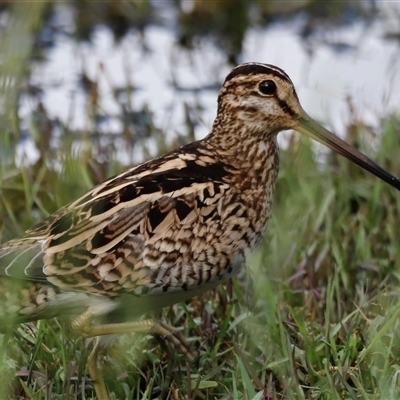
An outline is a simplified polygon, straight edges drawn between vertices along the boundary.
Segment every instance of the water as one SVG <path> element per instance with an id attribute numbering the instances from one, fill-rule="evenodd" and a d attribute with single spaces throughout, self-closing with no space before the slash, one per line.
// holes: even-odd
<path id="1" fill-rule="evenodd" d="M 60 4 L 54 17 L 63 28 L 54 36 L 54 45 L 46 51 L 46 61 L 33 63 L 30 84 L 41 88 L 43 92 L 40 97 L 50 119 L 77 131 L 103 133 L 105 144 L 111 140 L 117 147 L 120 161 L 128 164 L 141 161 L 146 157 L 137 147 L 128 150 L 119 136 L 123 128 L 124 108 L 138 110 L 139 127 L 143 109 L 149 108 L 152 113 L 152 122 L 168 141 L 187 134 L 186 109 L 195 114 L 194 134 L 197 139 L 204 137 L 209 131 L 216 112 L 217 90 L 232 66 L 227 63 L 226 57 L 210 38 L 204 38 L 191 52 L 177 45 L 177 35 L 171 24 L 146 26 L 143 36 L 139 31 L 131 31 L 117 44 L 112 33 L 106 26 L 97 26 L 91 43 L 76 42 L 70 34 L 75 29 L 73 13 L 69 6 Z M 355 117 L 377 130 L 384 115 L 400 110 L 400 72 L 399 41 L 385 38 L 396 26 L 398 4 L 386 2 L 380 5 L 380 17 L 370 21 L 357 20 L 350 25 L 323 29 L 306 40 L 299 37 L 305 22 L 301 14 L 293 19 L 275 22 L 266 28 L 248 28 L 244 42 L 242 61 L 258 61 L 277 65 L 286 71 L 294 82 L 304 109 L 311 115 L 336 133 L 342 135 L 348 122 Z M 88 110 L 89 98 L 80 81 L 82 71 L 92 81 L 98 82 L 98 103 L 102 118 L 92 119 Z M 18 112 L 25 127 L 29 127 L 32 114 L 37 107 L 37 99 L 27 94 L 22 99 Z M 29 135 L 19 146 L 18 153 L 27 163 L 39 156 Z M 156 153 L 157 149 L 150 139 L 150 152 Z M 350 116 L 349 99 L 355 112 Z M 286 136 L 280 135 L 280 142 L 284 145 Z M 123 89 L 129 86 L 135 88 L 130 92 Z"/>

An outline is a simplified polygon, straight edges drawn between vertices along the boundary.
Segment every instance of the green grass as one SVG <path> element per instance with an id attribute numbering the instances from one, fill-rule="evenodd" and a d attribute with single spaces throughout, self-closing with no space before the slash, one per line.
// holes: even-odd
<path id="1" fill-rule="evenodd" d="M 399 397 L 400 343 L 399 318 L 400 314 L 399 289 L 400 237 L 397 233 L 400 220 L 400 198 L 397 191 L 344 160 L 332 155 L 324 165 L 317 164 L 308 139 L 292 140 L 288 149 L 282 152 L 282 161 L 272 219 L 264 242 L 249 260 L 248 279 L 244 276 L 184 305 L 177 305 L 164 311 L 161 318 L 182 329 L 184 335 L 201 356 L 196 364 L 188 365 L 186 359 L 162 339 L 145 336 L 122 335 L 114 340 L 104 360 L 106 383 L 115 399 L 340 399 L 393 399 Z M 75 336 L 65 321 L 52 320 L 22 325 L 11 335 L 0 337 L 2 398 L 30 398 L 34 399 L 75 398 L 90 399 L 93 394 L 86 370 L 86 358 L 93 343 Z M 53 154 L 62 161 L 61 173 L 56 173 L 45 158 L 32 168 L 2 171 L 0 190 L 2 242 L 27 228 L 95 183 L 93 170 L 96 162 L 89 157 Z M 383 124 L 381 142 L 375 156 L 371 149 L 361 146 L 362 150 L 370 154 L 395 174 L 400 172 L 398 129 L 399 123 L 393 116 Z M 363 143 L 369 133 L 360 125 L 347 140 Z M 108 168 L 113 171 L 123 169 L 114 162 Z"/>

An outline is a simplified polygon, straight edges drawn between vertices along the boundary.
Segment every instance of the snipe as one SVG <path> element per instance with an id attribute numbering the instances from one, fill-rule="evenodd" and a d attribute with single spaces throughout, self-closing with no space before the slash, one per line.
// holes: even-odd
<path id="1" fill-rule="evenodd" d="M 234 68 L 226 79 L 219 93 L 217 115 L 210 134 L 202 140 L 188 144 L 162 157 L 146 162 L 100 184 L 74 202 L 64 207 L 25 233 L 23 237 L 7 242 L 0 247 L 0 326 L 64 315 L 69 315 L 76 330 L 85 337 L 98 336 L 126 332 L 138 332 L 168 335 L 178 345 L 183 345 L 170 326 L 151 319 L 136 320 L 141 315 L 187 299 L 211 288 L 228 279 L 244 266 L 247 254 L 257 243 L 265 231 L 270 214 L 279 162 L 276 136 L 282 130 L 293 129 L 312 137 L 398 189 L 400 181 L 375 163 L 312 120 L 302 109 L 292 82 L 282 70 L 272 65 L 249 63 Z M 103 400 L 107 395 L 98 360 L 99 346 L 96 345 L 88 360 L 88 369 L 98 397 Z"/>

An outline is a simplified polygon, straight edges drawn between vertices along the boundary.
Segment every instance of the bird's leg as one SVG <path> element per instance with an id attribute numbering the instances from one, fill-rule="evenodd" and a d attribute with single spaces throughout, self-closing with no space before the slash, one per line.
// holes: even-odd
<path id="1" fill-rule="evenodd" d="M 72 326 L 81 336 L 88 337 L 101 336 L 110 334 L 125 333 L 130 333 L 153 334 L 158 335 L 170 341 L 184 352 L 190 361 L 194 360 L 196 356 L 186 341 L 175 328 L 169 325 L 153 319 L 149 319 L 122 323 L 117 323 L 94 325 L 92 323 L 93 314 L 89 308 L 88 310 L 76 318 L 72 322 Z"/>
<path id="2" fill-rule="evenodd" d="M 177 347 L 181 349 L 191 363 L 196 358 L 196 354 L 192 350 L 184 338 L 179 333 L 176 329 L 169 325 L 153 319 L 149 319 L 122 323 L 116 323 L 95 325 L 91 322 L 95 315 L 90 308 L 74 319 L 71 323 L 72 328 L 83 337 L 90 337 L 121 333 L 131 333 L 154 334 L 161 336 L 170 341 Z M 94 387 L 99 400 L 107 399 L 107 393 L 101 371 L 101 366 L 98 359 L 101 348 L 97 342 L 88 359 L 88 366 L 89 374 L 93 382 Z"/>
<path id="3" fill-rule="evenodd" d="M 100 345 L 100 341 L 101 340 L 97 339 L 94 347 L 89 356 L 87 360 L 87 364 L 90 377 L 95 390 L 96 395 L 99 400 L 108 400 L 108 395 L 107 390 L 105 385 L 102 370 L 102 366 L 99 359 L 102 349 Z"/>

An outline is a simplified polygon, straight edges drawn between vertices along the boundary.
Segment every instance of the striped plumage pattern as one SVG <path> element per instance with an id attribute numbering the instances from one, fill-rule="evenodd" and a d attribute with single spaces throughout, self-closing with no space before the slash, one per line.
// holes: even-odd
<path id="1" fill-rule="evenodd" d="M 24 236 L 0 246 L 0 330 L 20 322 L 63 315 L 72 318 L 71 326 L 84 337 L 97 336 L 128 332 L 153 333 L 167 337 L 192 359 L 191 350 L 173 328 L 152 319 L 138 320 L 139 316 L 200 294 L 237 273 L 245 263 L 247 253 L 257 244 L 267 227 L 279 165 L 276 137 L 281 130 L 293 128 L 315 139 L 354 162 L 399 190 L 400 180 L 312 120 L 301 107 L 292 82 L 282 70 L 269 64 L 247 63 L 236 67 L 227 77 L 219 93 L 217 115 L 210 134 L 202 140 L 189 144 L 166 155 L 131 169 L 97 186 L 79 199 L 64 207 L 38 225 L 27 231 Z M 87 366 L 98 398 L 105 400 L 108 396 L 101 372 L 99 356 L 103 342 L 99 339 L 88 359 Z"/>
<path id="2" fill-rule="evenodd" d="M 27 231 L 23 237 L 11 241 L 0 247 L 0 318 L 12 317 L 16 322 L 41 318 L 47 318 L 66 312 L 76 316 L 92 304 L 113 313 L 129 304 L 132 316 L 189 298 L 226 280 L 244 265 L 246 254 L 257 242 L 266 228 L 278 169 L 278 150 L 275 137 L 268 138 L 271 126 L 278 122 L 276 129 L 283 124 L 276 117 L 267 119 L 253 118 L 262 111 L 256 103 L 263 95 L 256 90 L 261 75 L 269 74 L 280 81 L 283 95 L 279 100 L 292 115 L 292 105 L 286 103 L 288 95 L 297 98 L 289 78 L 280 70 L 275 67 L 260 64 L 248 64 L 237 68 L 228 76 L 220 92 L 218 114 L 211 133 L 205 139 L 187 145 L 164 156 L 133 168 L 97 186 L 77 200 L 61 209 L 36 226 Z M 273 110 L 269 108 L 264 111 L 265 116 L 272 115 Z M 22 290 L 14 289 L 16 279 Z M 132 294 L 127 300 L 125 294 Z"/>

